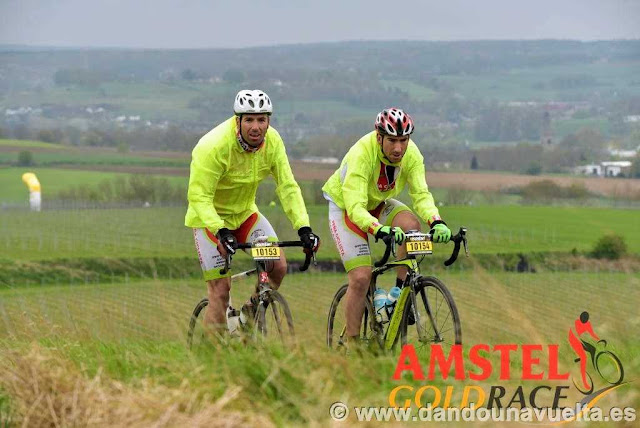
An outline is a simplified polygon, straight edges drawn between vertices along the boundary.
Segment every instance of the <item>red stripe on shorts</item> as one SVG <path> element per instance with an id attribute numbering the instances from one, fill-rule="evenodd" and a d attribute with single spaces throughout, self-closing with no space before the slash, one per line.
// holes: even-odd
<path id="1" fill-rule="evenodd" d="M 258 220 L 258 212 L 252 214 L 249 218 L 242 223 L 239 228 L 233 231 L 233 233 L 239 243 L 246 243 L 249 233 Z"/>
<path id="2" fill-rule="evenodd" d="M 346 210 L 344 212 L 344 217 L 345 223 L 349 229 L 350 229 L 358 235 L 362 237 L 365 241 L 367 240 L 367 236 L 366 232 L 362 231 L 359 227 L 352 222 L 348 216 Z"/>

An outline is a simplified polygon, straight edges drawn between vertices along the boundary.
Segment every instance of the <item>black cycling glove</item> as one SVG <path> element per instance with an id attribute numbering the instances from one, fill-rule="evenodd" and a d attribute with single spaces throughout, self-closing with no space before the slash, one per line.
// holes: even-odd
<path id="1" fill-rule="evenodd" d="M 220 243 L 230 255 L 234 255 L 236 251 L 238 245 L 237 241 L 235 237 L 229 229 L 225 228 L 220 228 L 217 235 Z"/>
<path id="2" fill-rule="evenodd" d="M 320 244 L 320 238 L 312 232 L 312 230 L 309 226 L 305 226 L 298 230 L 298 234 L 302 243 L 304 249 L 314 251 L 312 252 L 317 252 Z"/>

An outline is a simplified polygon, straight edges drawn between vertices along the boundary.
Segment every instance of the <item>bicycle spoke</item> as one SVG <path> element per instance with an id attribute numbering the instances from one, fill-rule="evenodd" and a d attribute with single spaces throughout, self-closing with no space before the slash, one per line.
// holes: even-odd
<path id="1" fill-rule="evenodd" d="M 416 294 L 420 293 L 420 298 L 416 298 L 415 303 L 410 308 L 413 312 L 412 314 L 416 321 L 417 338 L 410 330 L 408 321 L 404 322 L 402 333 L 402 343 L 413 343 L 417 346 L 427 348 L 432 343 L 441 343 L 449 345 L 460 343 L 460 329 L 458 315 L 453 300 L 445 286 L 434 278 L 423 278 L 419 284 Z"/>
<path id="2" fill-rule="evenodd" d="M 443 332 L 442 329 L 444 326 L 446 322 L 451 314 L 450 310 L 447 314 L 447 316 L 443 322 L 439 329 L 439 335 L 442 335 Z"/>
<path id="3" fill-rule="evenodd" d="M 437 289 L 435 289 L 436 293 L 436 304 L 437 306 L 436 311 L 435 318 L 437 321 L 438 314 L 440 307 L 444 301 L 444 298 L 438 305 L 437 299 L 438 301 L 438 297 L 440 294 Z"/>
<path id="4" fill-rule="evenodd" d="M 271 307 L 274 315 L 276 326 L 278 330 L 279 337 L 283 337 L 283 334 L 281 324 L 281 320 L 279 315 L 279 311 L 276 308 L 277 305 L 272 302 Z"/>

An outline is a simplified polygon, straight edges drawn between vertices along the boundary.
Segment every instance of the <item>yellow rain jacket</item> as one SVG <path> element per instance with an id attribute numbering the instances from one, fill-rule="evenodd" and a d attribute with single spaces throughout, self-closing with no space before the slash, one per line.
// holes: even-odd
<path id="1" fill-rule="evenodd" d="M 400 194 L 408 183 L 409 194 L 413 202 L 413 208 L 421 218 L 429 224 L 435 220 L 439 219 L 439 212 L 426 183 L 425 170 L 423 157 L 414 142 L 410 140 L 403 159 L 397 163 L 391 163 L 384 156 L 376 137 L 376 131 L 372 131 L 353 145 L 342 161 L 340 167 L 329 179 L 325 184 L 322 189 L 339 208 L 346 210 L 348 217 L 362 230 L 372 234 L 379 226 L 378 220 L 368 212 L 373 210 L 381 203 Z M 393 185 L 381 178 L 384 169 L 383 165 L 389 165 L 398 168 Z"/>
<path id="2" fill-rule="evenodd" d="M 223 226 L 234 231 L 253 213 L 258 211 L 255 201 L 258 186 L 268 175 L 272 175 L 276 183 L 276 191 L 284 210 L 294 229 L 309 225 L 309 219 L 300 188 L 295 180 L 289 164 L 283 141 L 277 131 L 273 127 L 268 128 L 263 145 L 256 152 L 247 152 L 239 144 L 236 137 L 236 122 L 234 116 L 219 125 L 202 137 L 192 152 L 188 193 L 189 204 L 185 219 L 185 225 L 194 228 L 206 227 L 215 235 Z"/>

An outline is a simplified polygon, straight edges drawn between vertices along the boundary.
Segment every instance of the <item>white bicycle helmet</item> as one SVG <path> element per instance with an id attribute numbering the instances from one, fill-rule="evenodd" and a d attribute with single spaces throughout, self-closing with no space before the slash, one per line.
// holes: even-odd
<path id="1" fill-rule="evenodd" d="M 234 104 L 234 112 L 236 115 L 247 114 L 271 114 L 273 109 L 271 101 L 267 94 L 260 90 L 240 90 L 236 96 Z"/>

